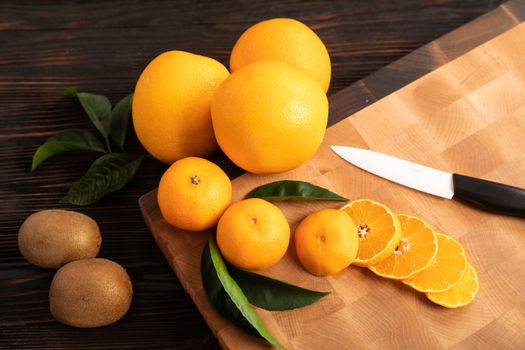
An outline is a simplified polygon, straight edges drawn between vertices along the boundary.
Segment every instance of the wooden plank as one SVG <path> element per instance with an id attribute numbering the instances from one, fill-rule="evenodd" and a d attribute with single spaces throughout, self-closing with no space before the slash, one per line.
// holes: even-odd
<path id="1" fill-rule="evenodd" d="M 506 3 L 494 10 L 480 17 L 466 25 L 431 42 L 370 75 L 348 88 L 342 90 L 331 96 L 331 109 L 338 113 L 330 113 L 330 125 L 350 115 L 364 107 L 364 105 L 345 103 L 341 104 L 337 101 L 345 101 L 356 95 L 354 91 L 359 90 L 361 94 L 372 94 L 376 100 L 380 99 L 423 76 L 496 36 L 511 28 L 525 19 L 525 3 L 521 0 L 514 0 Z M 343 105 L 352 107 L 343 111 Z M 366 100 L 371 100 L 367 95 Z"/>

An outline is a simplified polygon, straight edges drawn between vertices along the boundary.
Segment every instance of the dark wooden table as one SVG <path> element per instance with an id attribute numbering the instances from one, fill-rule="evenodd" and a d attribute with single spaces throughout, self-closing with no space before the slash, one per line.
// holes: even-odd
<path id="1" fill-rule="evenodd" d="M 36 210 L 61 207 L 58 202 L 72 182 L 80 177 L 93 159 L 93 155 L 77 154 L 61 155 L 45 163 L 34 173 L 30 173 L 31 158 L 38 145 L 55 132 L 68 127 L 92 128 L 77 103 L 62 96 L 63 88 L 74 84 L 79 90 L 108 95 L 113 103 L 133 90 L 136 79 L 149 60 L 163 51 L 177 49 L 208 55 L 227 64 L 232 45 L 243 30 L 255 22 L 272 17 L 294 17 L 313 27 L 327 46 L 332 59 L 333 75 L 329 93 L 334 93 L 426 43 L 494 8 L 503 1 L 458 0 L 338 1 L 279 1 L 272 4 L 261 1 L 232 2 L 204 1 L 9 1 L 0 2 L 0 156 L 0 348 L 12 349 L 29 348 L 146 348 L 206 349 L 219 347 L 217 342 L 163 257 L 144 224 L 137 205 L 137 197 L 156 187 L 165 165 L 151 158 L 146 159 L 134 180 L 122 190 L 93 205 L 76 209 L 96 219 L 103 233 L 103 243 L 99 256 L 118 261 L 128 270 L 134 286 L 134 297 L 130 312 L 116 324 L 97 329 L 74 329 L 55 322 L 48 309 L 48 290 L 54 271 L 32 266 L 21 257 L 17 245 L 17 231 L 24 218 Z M 213 158 L 233 177 L 241 173 L 219 154 Z M 141 151 L 141 147 L 132 134 L 128 141 L 129 149 Z"/>

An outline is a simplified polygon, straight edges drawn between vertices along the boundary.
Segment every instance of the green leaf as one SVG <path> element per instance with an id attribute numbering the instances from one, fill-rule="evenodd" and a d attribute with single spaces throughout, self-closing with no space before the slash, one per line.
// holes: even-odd
<path id="1" fill-rule="evenodd" d="M 237 326 L 254 335 L 259 336 L 257 331 L 243 315 L 224 288 L 220 279 L 219 279 L 217 270 L 211 257 L 212 253 L 211 245 L 214 246 L 213 254 L 219 254 L 212 239 L 210 239 L 209 243 L 206 245 L 201 258 L 201 275 L 204 289 L 212 306 L 224 317 Z"/>
<path id="2" fill-rule="evenodd" d="M 132 155 L 128 153 L 109 153 L 94 161 L 84 176 L 71 187 L 66 195 L 60 202 L 78 205 L 86 205 L 91 204 L 97 201 L 107 194 L 119 190 L 124 186 L 132 179 L 139 167 L 143 157 Z"/>
<path id="3" fill-rule="evenodd" d="M 113 141 L 123 150 L 126 137 L 129 117 L 131 111 L 133 94 L 130 94 L 119 101 L 113 109 L 111 113 L 110 134 Z"/>
<path id="4" fill-rule="evenodd" d="M 248 299 L 250 303 L 264 309 L 272 311 L 277 311 L 288 310 L 302 307 L 313 303 L 326 296 L 330 292 L 320 292 L 302 288 L 282 281 L 258 274 L 238 269 L 230 269 L 230 274 L 242 290 Z"/>
<path id="5" fill-rule="evenodd" d="M 326 189 L 303 181 L 297 181 L 285 180 L 283 181 L 278 181 L 259 186 L 248 193 L 244 198 L 260 198 L 275 201 L 304 201 L 319 200 L 342 201 L 347 201 L 348 199 Z"/>
<path id="6" fill-rule="evenodd" d="M 106 152 L 102 143 L 88 131 L 80 129 L 66 129 L 56 133 L 56 134 L 47 139 L 45 143 L 38 148 L 33 157 L 31 171 L 34 171 L 42 162 L 51 157 L 67 151 L 79 151 L 100 152 L 104 153 Z"/>
<path id="7" fill-rule="evenodd" d="M 236 325 L 248 331 L 265 339 L 270 343 L 284 350 L 284 348 L 271 334 L 258 315 L 239 286 L 230 275 L 213 238 L 210 238 L 203 252 L 201 260 L 201 271 L 203 286 L 210 302 L 219 313 Z"/>
<path id="8" fill-rule="evenodd" d="M 66 88 L 64 93 L 66 96 L 77 97 L 88 116 L 99 132 L 107 139 L 109 134 L 111 118 L 111 104 L 106 96 L 87 93 L 83 92 L 79 92 L 73 87 Z"/>

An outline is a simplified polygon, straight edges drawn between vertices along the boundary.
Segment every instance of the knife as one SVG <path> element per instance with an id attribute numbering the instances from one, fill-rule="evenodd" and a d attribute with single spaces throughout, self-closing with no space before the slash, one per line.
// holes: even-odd
<path id="1" fill-rule="evenodd" d="M 333 145 L 329 147 L 340 157 L 350 163 L 368 172 L 410 188 L 448 199 L 459 199 L 463 200 L 487 210 L 503 214 L 525 217 L 525 189 L 455 173 L 450 173 L 377 152 L 353 147 Z"/>

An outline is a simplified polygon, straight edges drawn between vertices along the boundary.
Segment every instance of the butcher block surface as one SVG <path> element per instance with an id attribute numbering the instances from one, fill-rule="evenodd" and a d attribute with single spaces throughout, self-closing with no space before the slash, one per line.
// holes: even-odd
<path id="1" fill-rule="evenodd" d="M 380 278 L 367 269 L 353 266 L 334 277 L 315 277 L 304 271 L 296 258 L 292 241 L 287 254 L 278 264 L 262 273 L 308 288 L 332 293 L 313 305 L 291 311 L 271 312 L 258 309 L 259 314 L 276 338 L 289 349 L 358 349 L 362 348 L 431 349 L 466 348 L 478 349 L 501 348 L 525 348 L 525 220 L 488 213 L 458 202 L 434 197 L 387 181 L 345 163 L 329 149 L 329 145 L 345 145 L 370 149 L 444 170 L 525 187 L 525 24 L 514 17 L 508 28 L 494 26 L 500 33 L 475 45 L 471 50 L 452 60 L 447 60 L 453 48 L 435 48 L 446 62 L 436 69 L 328 128 L 322 145 L 314 158 L 302 166 L 287 173 L 264 175 L 244 174 L 233 181 L 234 201 L 239 200 L 255 186 L 281 179 L 308 181 L 328 188 L 350 199 L 367 198 L 383 202 L 395 212 L 421 216 L 437 230 L 458 239 L 464 246 L 470 262 L 479 271 L 480 293 L 471 305 L 457 309 L 448 309 L 432 304 L 424 295 L 397 281 Z M 208 302 L 200 277 L 200 256 L 211 232 L 188 233 L 171 226 L 163 220 L 156 202 L 156 190 L 139 199 L 142 213 L 154 237 L 173 269 L 223 347 L 229 349 L 269 348 L 265 342 L 238 329 L 215 312 Z M 293 230 L 299 221 L 308 214 L 321 208 L 338 207 L 342 203 L 304 202 L 300 203 L 275 203 L 283 209 Z M 337 97 L 331 98 L 331 112 L 335 113 L 344 100 Z"/>

